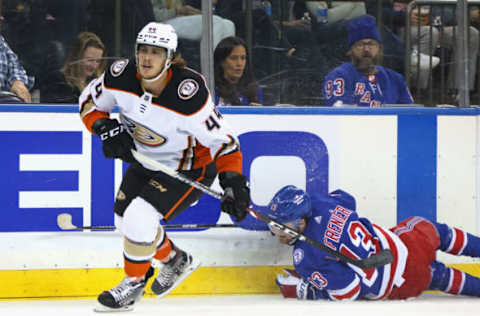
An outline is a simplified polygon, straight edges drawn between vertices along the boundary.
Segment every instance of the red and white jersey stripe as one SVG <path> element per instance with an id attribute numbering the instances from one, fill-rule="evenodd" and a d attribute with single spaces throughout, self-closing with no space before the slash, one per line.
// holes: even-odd
<path id="1" fill-rule="evenodd" d="M 408 250 L 400 238 L 388 230 L 386 230 L 377 225 L 373 224 L 374 229 L 376 234 L 379 239 L 383 249 L 389 249 L 394 254 L 394 261 L 382 267 L 383 271 L 382 281 L 380 289 L 377 295 L 369 295 L 369 299 L 375 300 L 384 299 L 390 294 L 394 286 L 401 286 L 405 280 L 403 279 L 402 275 L 405 270 L 408 253 Z"/>

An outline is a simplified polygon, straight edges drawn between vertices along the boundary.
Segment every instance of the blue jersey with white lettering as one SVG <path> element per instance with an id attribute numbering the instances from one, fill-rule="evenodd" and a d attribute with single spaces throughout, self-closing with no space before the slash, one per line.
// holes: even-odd
<path id="1" fill-rule="evenodd" d="M 333 256 L 305 242 L 297 241 L 294 246 L 293 255 L 295 270 L 306 280 L 314 286 L 317 299 L 323 298 L 333 300 L 353 300 L 361 298 L 370 299 L 382 299 L 388 297 L 394 285 L 400 286 L 403 282 L 402 274 L 404 270 L 408 251 L 405 246 L 395 234 L 372 223 L 368 219 L 359 217 L 351 204 L 345 202 L 349 194 L 338 189 L 327 196 L 312 195 L 312 215 L 308 220 L 304 235 L 320 242 L 330 248 L 354 259 L 366 258 L 384 249 L 390 249 L 395 257 L 393 262 L 382 267 L 363 270 L 351 264 L 340 261 Z"/>
<path id="2" fill-rule="evenodd" d="M 414 102 L 412 97 L 402 76 L 398 73 L 390 69 L 380 66 L 376 66 L 377 72 L 373 75 L 366 75 L 359 72 L 350 61 L 332 70 L 325 78 L 323 90 L 323 94 L 326 106 L 340 105 L 355 105 L 365 107 L 377 107 L 383 104 L 411 104 Z"/>

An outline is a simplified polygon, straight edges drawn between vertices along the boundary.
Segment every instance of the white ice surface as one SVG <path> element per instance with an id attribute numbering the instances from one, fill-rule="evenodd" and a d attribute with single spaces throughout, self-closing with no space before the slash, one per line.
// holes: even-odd
<path id="1" fill-rule="evenodd" d="M 350 316 L 403 316 L 417 315 L 426 316 L 459 315 L 464 316 L 479 315 L 480 309 L 480 299 L 476 298 L 456 296 L 429 294 L 424 294 L 418 298 L 405 301 L 366 301 L 344 302 L 314 301 L 299 301 L 295 299 L 284 299 L 279 295 L 230 296 L 200 297 L 175 297 L 159 299 L 153 298 L 143 298 L 135 307 L 134 311 L 119 313 L 96 313 L 92 310 L 95 305 L 95 299 L 67 300 L 48 300 L 0 301 L 0 315 L 17 316 L 85 316 L 92 315 L 99 316 L 107 314 L 125 315 L 200 316 L 299 316 L 341 315 Z"/>

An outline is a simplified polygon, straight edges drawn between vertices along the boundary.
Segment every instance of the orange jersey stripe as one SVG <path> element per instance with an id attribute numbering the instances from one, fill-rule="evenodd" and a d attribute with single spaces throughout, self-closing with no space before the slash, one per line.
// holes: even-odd
<path id="1" fill-rule="evenodd" d="M 235 152 L 225 155 L 218 157 L 216 161 L 216 164 L 218 172 L 219 173 L 227 171 L 234 171 L 241 174 L 242 172 L 242 153 L 239 151 L 235 151 Z"/>
<path id="2" fill-rule="evenodd" d="M 219 173 L 225 171 L 233 171 L 241 173 L 242 169 L 242 156 L 241 152 L 237 150 L 231 153 L 217 157 L 216 162 L 217 169 Z M 207 165 L 212 162 L 210 148 L 204 146 L 199 142 L 197 140 L 196 146 L 193 147 L 193 165 L 190 169 L 198 169 L 203 167 Z M 178 169 L 181 170 L 187 170 L 190 168 L 186 168 L 188 164 L 188 159 L 192 157 L 186 157 L 189 152 L 188 147 L 183 153 L 182 159 L 180 161 Z M 191 145 L 190 138 L 189 140 L 189 146 Z M 220 153 L 222 149 L 217 152 Z M 223 148 L 228 145 L 225 145 Z"/>
<path id="3" fill-rule="evenodd" d="M 195 147 L 192 142 L 192 136 L 188 136 L 188 147 L 183 152 L 182 157 L 178 165 L 177 170 L 184 170 L 199 169 L 207 165 L 212 162 L 212 160 L 209 148 L 202 145 L 200 142 L 196 141 Z"/>
<path id="4" fill-rule="evenodd" d="M 193 148 L 194 150 L 194 158 L 193 169 L 197 169 L 205 166 L 212 162 L 211 154 L 209 148 L 202 145 L 201 143 L 197 142 L 197 145 Z"/>
<path id="5" fill-rule="evenodd" d="M 95 122 L 96 121 L 101 118 L 109 118 L 109 114 L 105 112 L 95 110 L 95 111 L 92 112 L 83 117 L 82 120 L 85 125 L 89 131 L 93 134 L 92 127 Z"/>

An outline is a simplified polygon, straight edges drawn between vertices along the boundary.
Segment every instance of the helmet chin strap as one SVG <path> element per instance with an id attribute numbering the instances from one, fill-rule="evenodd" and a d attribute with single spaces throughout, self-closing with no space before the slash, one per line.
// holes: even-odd
<path id="1" fill-rule="evenodd" d="M 171 64 L 171 58 L 167 59 L 167 60 L 163 69 L 158 75 L 151 79 L 147 79 L 142 77 L 142 80 L 149 83 L 157 80 L 162 77 L 163 74 L 170 68 Z"/>

